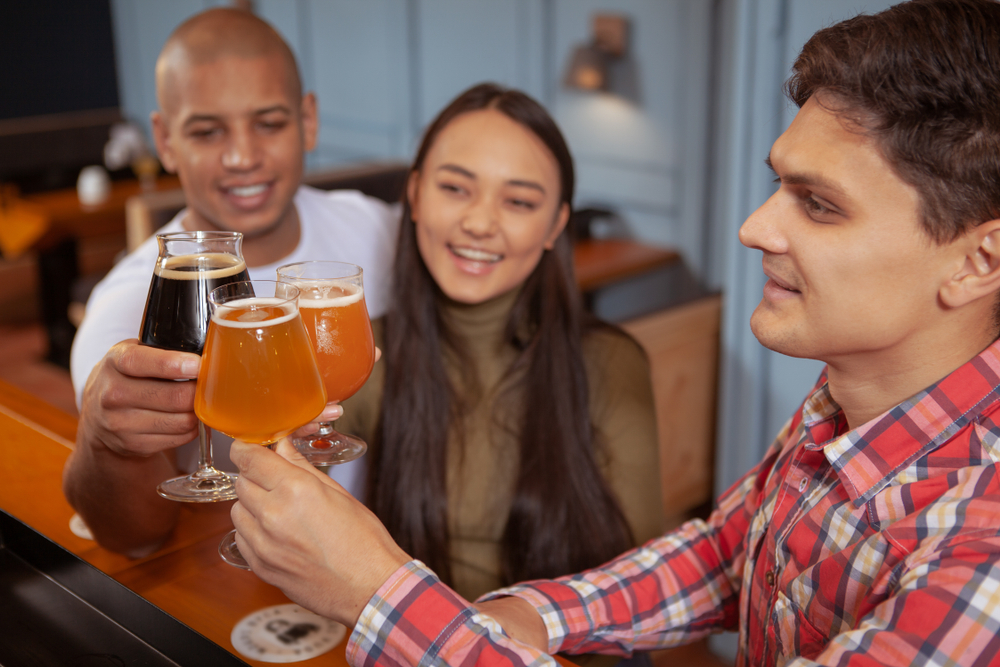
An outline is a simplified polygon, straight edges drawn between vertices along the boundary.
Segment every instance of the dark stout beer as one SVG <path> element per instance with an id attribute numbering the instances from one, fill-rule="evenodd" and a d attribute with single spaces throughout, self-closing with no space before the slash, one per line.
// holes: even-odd
<path id="1" fill-rule="evenodd" d="M 245 263 L 239 256 L 223 253 L 202 253 L 161 258 L 154 269 L 139 339 L 142 344 L 160 348 L 201 354 L 204 344 L 210 316 L 208 294 L 216 287 L 233 282 L 250 280 Z"/>

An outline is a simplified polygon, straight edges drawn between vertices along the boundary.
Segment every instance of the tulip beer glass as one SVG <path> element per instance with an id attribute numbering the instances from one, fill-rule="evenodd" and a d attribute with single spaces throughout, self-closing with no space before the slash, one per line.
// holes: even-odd
<path id="1" fill-rule="evenodd" d="M 202 353 L 210 316 L 208 295 L 216 286 L 248 279 L 247 269 L 241 254 L 242 233 L 234 232 L 179 232 L 157 235 L 159 254 L 154 268 L 139 337 L 140 343 L 163 349 Z M 157 493 L 168 499 L 187 502 L 215 502 L 235 499 L 234 476 L 213 468 L 210 431 L 199 421 L 199 465 L 194 473 L 164 481 L 158 486 Z"/>
<path id="2" fill-rule="evenodd" d="M 321 413 L 327 401 L 325 389 L 316 362 L 315 354 L 299 314 L 297 302 L 299 290 L 291 284 L 273 281 L 245 281 L 219 287 L 210 294 L 212 314 L 199 375 L 195 401 L 195 412 L 206 424 L 234 438 L 253 444 L 270 445 L 312 420 Z M 227 535 L 220 547 L 220 554 L 229 564 L 249 569 L 236 547 L 234 530 Z"/>
<path id="3" fill-rule="evenodd" d="M 370 375 L 374 364 L 375 350 L 371 326 L 365 302 L 361 267 L 351 264 L 332 261 L 308 261 L 283 266 L 277 269 L 278 280 L 293 284 L 300 290 L 299 303 L 300 313 L 314 347 L 329 401 L 344 401 L 358 391 Z M 292 441 L 298 451 L 314 465 L 323 466 L 351 461 L 364 454 L 368 446 L 361 438 L 336 432 L 332 422 L 321 423 L 318 433 Z"/>

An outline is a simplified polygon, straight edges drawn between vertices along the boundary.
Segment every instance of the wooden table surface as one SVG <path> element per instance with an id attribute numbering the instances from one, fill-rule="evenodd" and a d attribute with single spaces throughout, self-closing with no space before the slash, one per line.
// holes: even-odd
<path id="1" fill-rule="evenodd" d="M 678 252 L 672 249 L 652 246 L 626 239 L 583 239 L 574 244 L 574 262 L 577 282 L 581 290 L 585 292 L 639 275 L 643 273 L 679 262 L 681 258 Z"/>
<path id="2" fill-rule="evenodd" d="M 93 541 L 76 536 L 68 526 L 74 513 L 61 491 L 62 468 L 72 448 L 76 429 L 76 418 L 0 380 L 0 481 L 0 508 L 43 535 L 110 576 L 184 624 L 253 666 L 273 665 L 248 658 L 235 650 L 230 640 L 232 629 L 241 619 L 261 609 L 291 602 L 280 590 L 259 580 L 254 574 L 225 564 L 218 554 L 218 544 L 232 526 L 229 514 L 231 503 L 183 504 L 179 523 L 168 543 L 155 553 L 140 559 L 130 559 L 101 548 Z M 348 632 L 340 644 L 325 654 L 292 664 L 301 665 L 347 666 L 345 654 Z M 573 665 L 561 656 L 556 658 L 561 665 Z"/>

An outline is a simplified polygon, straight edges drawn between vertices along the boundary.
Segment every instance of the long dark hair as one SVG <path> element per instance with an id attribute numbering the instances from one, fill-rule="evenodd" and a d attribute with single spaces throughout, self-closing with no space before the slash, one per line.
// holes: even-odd
<path id="1" fill-rule="evenodd" d="M 569 224 L 526 281 L 512 309 L 505 330 L 505 341 L 519 352 L 506 377 L 506 394 L 496 401 L 507 405 L 516 396 L 520 446 L 516 487 L 501 546 L 502 583 L 561 575 L 601 564 L 632 545 L 630 530 L 596 463 L 594 429 L 589 416 L 589 393 L 582 349 L 585 330 L 599 324 L 585 314 L 573 274 Z M 379 426 L 370 453 L 369 504 L 402 548 L 431 567 L 447 583 L 451 583 L 446 481 L 448 438 L 467 408 L 468 387 L 454 387 L 445 372 L 445 354 L 459 361 L 456 368 L 471 369 L 464 346 L 442 318 L 436 302 L 443 297 L 419 253 L 409 202 L 405 196 L 394 269 L 393 301 L 385 320 L 386 374 Z M 427 129 L 410 171 L 418 174 L 438 134 L 456 117 L 475 110 L 495 109 L 522 125 L 544 142 L 558 163 L 561 182 L 560 202 L 571 206 L 575 179 L 572 159 L 562 134 L 548 113 L 526 94 L 485 83 L 465 91 L 444 109 Z M 475 386 L 476 378 L 462 377 L 463 384 Z"/>

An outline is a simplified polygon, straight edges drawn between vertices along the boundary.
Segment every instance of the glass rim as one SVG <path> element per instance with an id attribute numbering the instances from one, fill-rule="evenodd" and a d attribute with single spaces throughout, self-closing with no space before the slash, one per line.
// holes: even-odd
<path id="1" fill-rule="evenodd" d="M 214 231 L 198 230 L 196 231 L 186 231 L 159 233 L 155 234 L 157 239 L 172 240 L 176 239 L 197 241 L 198 240 L 210 240 L 239 239 L 243 237 L 243 232 L 225 231 Z"/>
<path id="2" fill-rule="evenodd" d="M 290 269 L 294 267 L 319 266 L 338 266 L 352 269 L 351 273 L 335 277 L 314 277 L 286 276 L 295 280 L 310 281 L 320 281 L 345 280 L 357 277 L 363 277 L 363 267 L 353 263 L 334 260 L 303 260 L 305 261 L 294 262 L 282 265 L 276 268 L 276 273 L 280 280 L 283 270 Z"/>
<path id="3" fill-rule="evenodd" d="M 295 302 L 297 310 L 297 302 L 300 295 L 300 289 L 293 284 L 282 281 L 265 279 L 250 279 L 252 280 L 235 281 L 218 286 L 210 291 L 208 297 L 209 303 L 215 306 L 226 306 L 230 301 L 220 301 L 215 297 L 216 293 L 222 294 L 240 287 L 268 284 L 276 286 L 281 285 L 282 289 L 291 292 L 286 295 L 277 295 L 276 290 L 270 296 L 250 295 L 238 292 L 231 294 L 227 294 L 232 300 L 243 299 L 255 299 L 259 298 L 280 300 L 275 305 L 281 306 L 289 302 Z"/>

